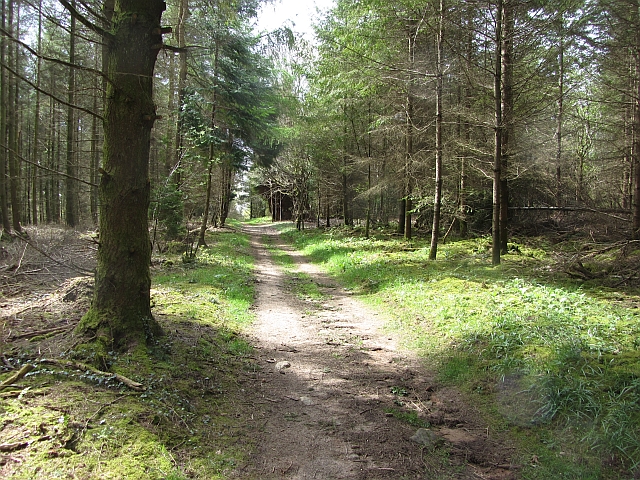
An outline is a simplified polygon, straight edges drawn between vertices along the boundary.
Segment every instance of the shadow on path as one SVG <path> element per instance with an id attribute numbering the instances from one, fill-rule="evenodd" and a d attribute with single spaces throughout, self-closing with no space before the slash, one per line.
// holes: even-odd
<path id="1" fill-rule="evenodd" d="M 310 302 L 291 293 L 286 271 L 276 265 L 263 241 L 265 237 L 278 249 L 289 249 L 281 241 L 276 231 L 268 226 L 248 226 L 243 229 L 251 235 L 256 264 L 257 297 L 255 307 L 257 320 L 252 334 L 259 368 L 244 385 L 248 403 L 254 407 L 253 418 L 257 449 L 247 463 L 234 472 L 234 478 L 253 479 L 343 479 L 472 478 L 501 479 L 516 478 L 508 463 L 510 451 L 490 437 L 477 412 L 465 405 L 460 395 L 454 389 L 438 388 L 432 376 L 409 353 L 397 351 L 394 340 L 382 331 L 384 319 L 364 306 L 295 252 L 288 250 L 295 261 L 298 271 L 306 273 L 322 294 L 322 301 Z M 410 440 L 420 426 L 434 426 L 432 440 L 422 444 Z"/>

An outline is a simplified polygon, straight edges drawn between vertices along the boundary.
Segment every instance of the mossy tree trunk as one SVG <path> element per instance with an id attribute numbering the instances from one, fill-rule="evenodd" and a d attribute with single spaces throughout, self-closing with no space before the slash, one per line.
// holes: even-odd
<path id="1" fill-rule="evenodd" d="M 153 75 L 157 55 L 162 43 L 160 21 L 165 4 L 162 0 L 116 0 L 108 49 L 107 70 L 108 82 L 104 118 L 104 154 L 99 188 L 100 206 L 99 226 L 100 232 L 95 292 L 91 306 L 78 327 L 79 333 L 93 333 L 106 347 L 122 350 L 147 342 L 160 333 L 159 326 L 152 316 L 150 306 L 150 267 L 151 247 L 148 228 L 148 210 L 150 199 L 149 160 L 151 131 L 156 115 L 152 97 Z"/>

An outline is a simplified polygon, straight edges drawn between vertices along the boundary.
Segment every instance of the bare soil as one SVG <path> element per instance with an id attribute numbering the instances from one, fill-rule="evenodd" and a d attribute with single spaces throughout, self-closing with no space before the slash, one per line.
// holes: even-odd
<path id="1" fill-rule="evenodd" d="M 394 338 L 382 330 L 386 319 L 369 309 L 282 242 L 275 231 L 266 225 L 245 228 L 251 236 L 256 260 L 257 298 L 255 309 L 257 320 L 253 333 L 259 370 L 245 386 L 253 404 L 264 406 L 255 418 L 257 450 L 247 463 L 235 472 L 235 478 L 290 479 L 390 479 L 417 478 L 511 479 L 517 477 L 517 467 L 511 464 L 510 457 L 513 452 L 504 439 L 492 434 L 478 411 L 467 403 L 459 391 L 436 383 L 433 371 L 408 352 L 399 350 Z M 315 303 L 292 294 L 286 274 L 274 263 L 264 242 L 265 237 L 278 248 L 288 250 L 295 260 L 299 271 L 308 274 L 323 294 L 324 301 Z M 412 440 L 418 429 L 402 419 L 409 418 L 429 426 L 425 441 Z"/>

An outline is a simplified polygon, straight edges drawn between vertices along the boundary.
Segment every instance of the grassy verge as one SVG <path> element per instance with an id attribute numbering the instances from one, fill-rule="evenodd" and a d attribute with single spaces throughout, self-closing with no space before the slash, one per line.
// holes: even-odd
<path id="1" fill-rule="evenodd" d="M 325 298 L 317 284 L 312 280 L 311 276 L 303 272 L 297 271 L 296 264 L 291 255 L 284 250 L 272 244 L 270 237 L 265 235 L 262 239 L 263 243 L 267 248 L 273 261 L 282 268 L 287 286 L 290 291 L 299 298 L 314 304 L 321 302 Z"/>
<path id="2" fill-rule="evenodd" d="M 249 308 L 253 300 L 252 261 L 246 236 L 230 231 L 221 231 L 208 238 L 209 248 L 199 253 L 195 262 L 183 263 L 180 256 L 157 258 L 152 293 L 155 314 L 166 332 L 150 351 L 111 356 L 109 369 L 141 383 L 147 388 L 144 392 L 131 391 L 110 377 L 37 363 L 45 344 L 33 343 L 11 353 L 37 365 L 18 390 L 10 390 L 0 405 L 3 422 L 0 443 L 13 450 L 1 458 L 0 477 L 19 479 L 44 478 L 167 479 L 222 479 L 252 450 L 249 422 L 243 416 L 243 378 L 257 367 L 250 357 L 251 347 L 239 334 L 253 320 Z M 53 356 L 65 358 L 73 354 L 72 350 L 62 350 Z"/>
<path id="3" fill-rule="evenodd" d="M 483 405 L 495 429 L 509 429 L 518 439 L 523 478 L 627 478 L 639 469 L 640 452 L 640 319 L 633 292 L 618 291 L 572 282 L 554 273 L 549 247 L 542 242 L 514 244 L 499 267 L 490 267 L 489 239 L 481 239 L 453 242 L 439 247 L 439 261 L 428 261 L 429 243 L 418 239 L 409 243 L 384 234 L 367 240 L 346 229 L 298 232 L 283 225 L 283 234 L 298 248 L 378 310 L 387 312 L 391 320 L 389 327 L 404 337 L 406 345 L 437 365 L 441 381 L 457 384 Z"/>

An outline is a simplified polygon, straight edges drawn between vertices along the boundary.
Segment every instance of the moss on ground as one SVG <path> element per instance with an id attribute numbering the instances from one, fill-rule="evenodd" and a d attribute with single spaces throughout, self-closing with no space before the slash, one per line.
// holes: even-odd
<path id="1" fill-rule="evenodd" d="M 208 240 L 210 247 L 201 253 L 195 262 L 185 265 L 180 262 L 163 262 L 164 267 L 156 270 L 153 290 L 154 314 L 166 334 L 151 339 L 150 345 L 140 344 L 125 353 L 110 351 L 102 342 L 78 344 L 72 338 L 58 342 L 61 348 L 56 352 L 54 341 L 25 343 L 26 349 L 12 348 L 7 357 L 17 364 L 32 362 L 36 368 L 5 394 L 0 405 L 1 424 L 0 441 L 9 450 L 0 459 L 0 477 L 15 479 L 49 478 L 158 479 L 221 479 L 245 458 L 253 447 L 242 417 L 237 414 L 243 395 L 238 381 L 257 368 L 251 356 L 251 347 L 241 332 L 253 320 L 249 308 L 253 300 L 252 265 L 247 237 L 230 230 L 216 232 Z M 138 392 L 128 388 L 112 376 L 40 362 L 45 344 L 48 357 L 64 360 L 80 358 L 103 370 L 120 374 L 144 385 L 145 390 Z"/>

